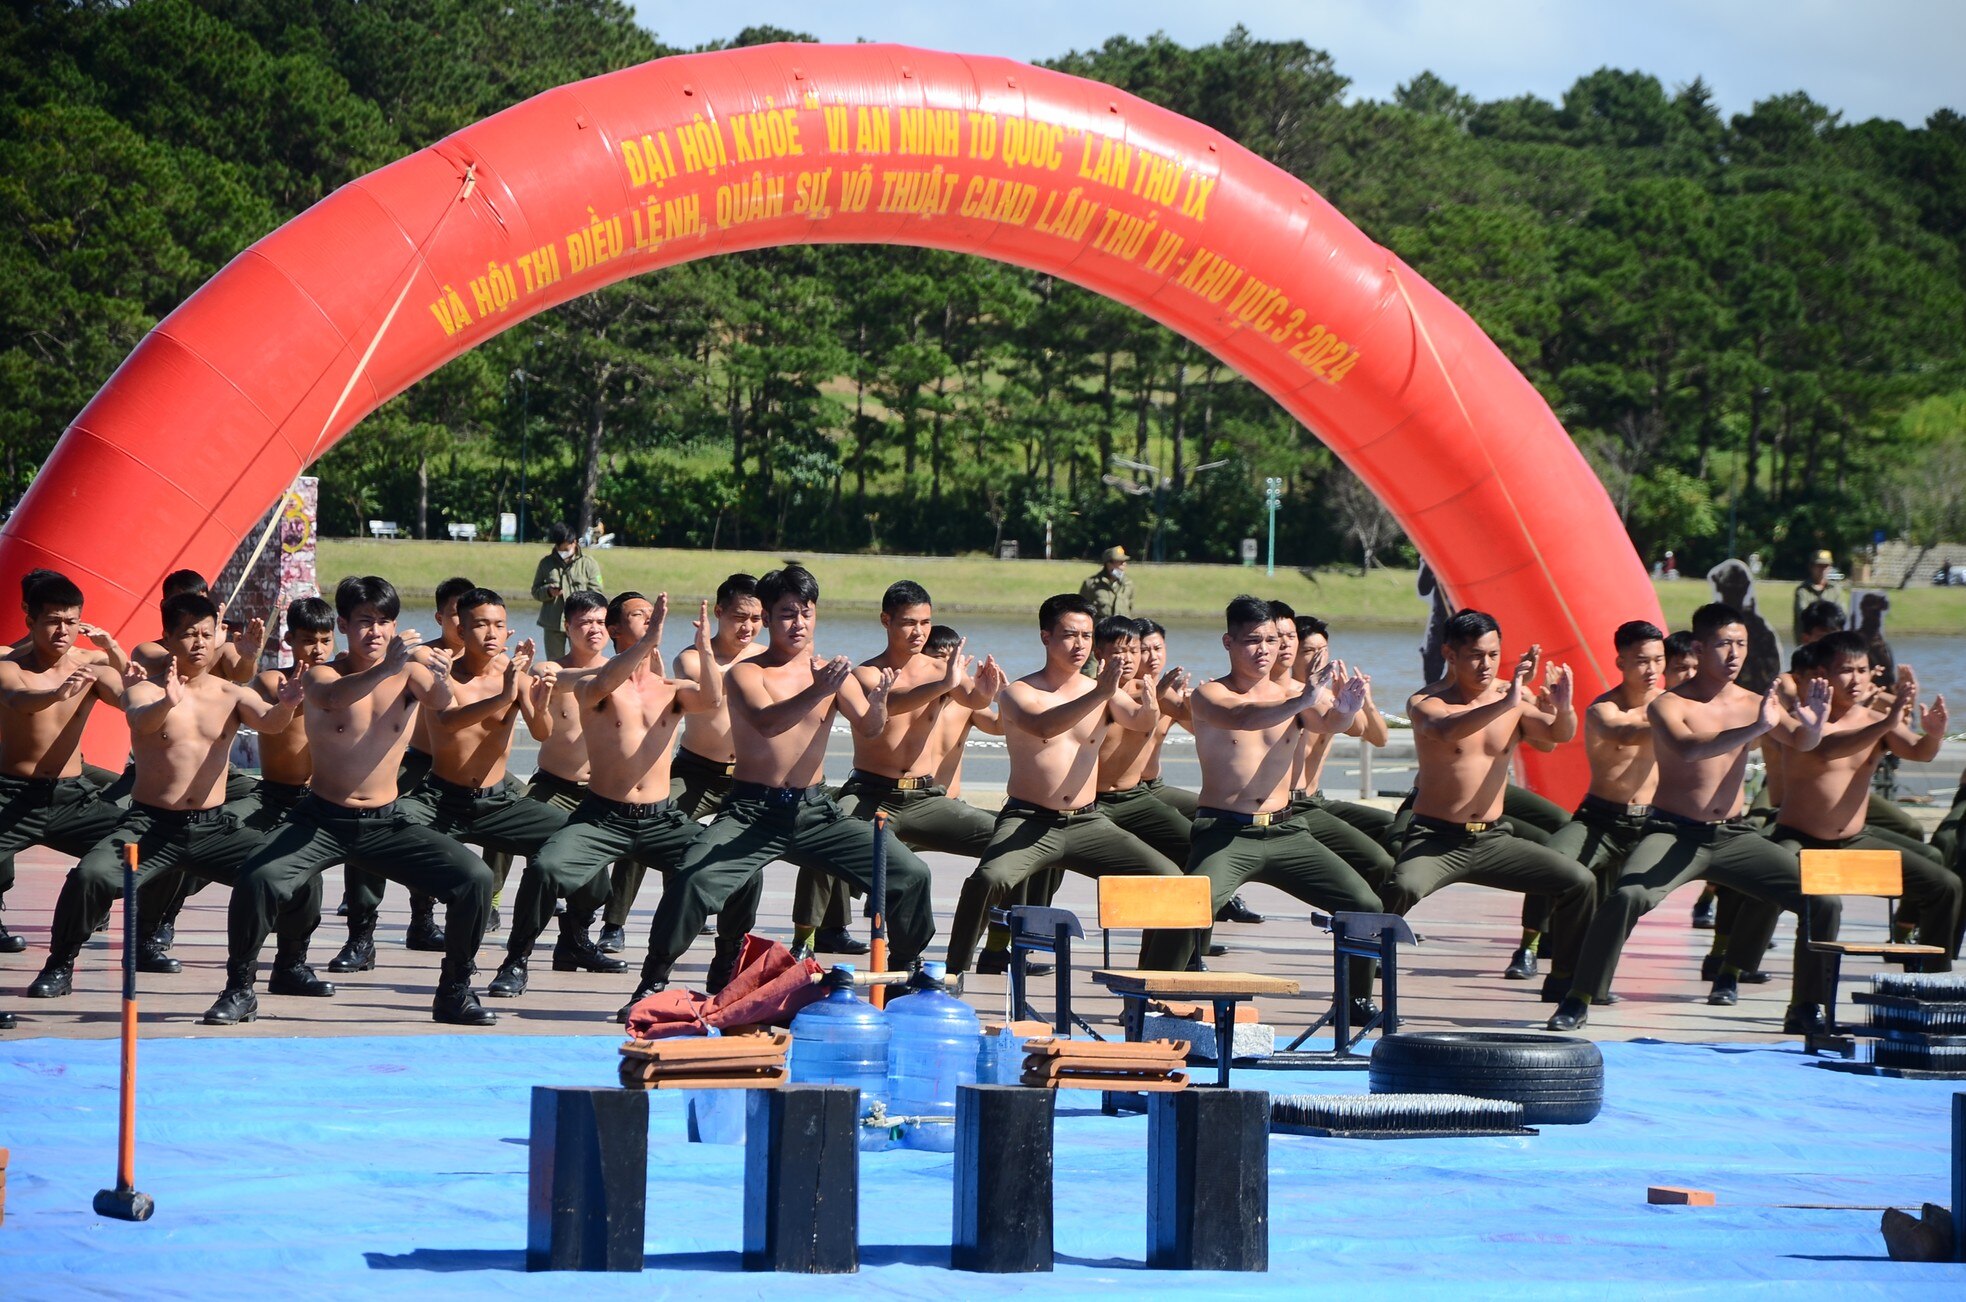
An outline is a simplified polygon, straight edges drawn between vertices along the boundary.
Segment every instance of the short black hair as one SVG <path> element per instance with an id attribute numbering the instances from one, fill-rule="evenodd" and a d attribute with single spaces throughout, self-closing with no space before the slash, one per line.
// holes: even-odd
<path id="1" fill-rule="evenodd" d="M 1633 620 L 1620 625 L 1614 632 L 1613 640 L 1614 648 L 1621 652 L 1650 641 L 1663 641 L 1666 635 L 1652 622 L 1641 620 Z"/>
<path id="2" fill-rule="evenodd" d="M 589 589 L 583 589 L 570 594 L 564 602 L 563 613 L 565 622 L 570 625 L 573 619 L 589 610 L 598 609 L 607 610 L 610 602 L 602 593 Z"/>
<path id="3" fill-rule="evenodd" d="M 353 619 L 356 609 L 363 605 L 373 605 L 385 619 L 395 620 L 401 613 L 400 595 L 389 581 L 379 576 L 347 576 L 338 583 L 335 594 L 335 610 L 343 620 Z"/>
<path id="4" fill-rule="evenodd" d="M 574 534 L 570 527 L 564 522 L 556 522 L 548 529 L 548 542 L 556 548 L 563 544 L 574 541 Z"/>
<path id="5" fill-rule="evenodd" d="M 20 585 L 23 600 L 25 601 L 30 590 L 38 581 L 49 576 L 62 577 L 58 571 L 45 568 L 36 568 L 21 574 Z"/>
<path id="6" fill-rule="evenodd" d="M 1249 594 L 1241 594 L 1232 599 L 1225 608 L 1226 631 L 1233 632 L 1237 629 L 1274 621 L 1269 602 Z"/>
<path id="7" fill-rule="evenodd" d="M 1161 623 L 1150 618 L 1144 618 L 1138 621 L 1142 627 L 1141 636 L 1143 640 L 1149 636 L 1157 635 L 1165 639 L 1167 630 Z"/>
<path id="8" fill-rule="evenodd" d="M 953 651 L 962 641 L 958 631 L 951 626 L 937 624 L 932 626 L 923 646 L 923 653 L 928 654 L 939 654 L 944 651 Z"/>
<path id="9" fill-rule="evenodd" d="M 439 583 L 436 587 L 434 595 L 435 608 L 440 612 L 447 603 L 460 598 L 478 586 L 473 580 L 463 577 L 451 577 Z"/>
<path id="10" fill-rule="evenodd" d="M 1690 624 L 1693 639 L 1703 643 L 1708 642 L 1718 630 L 1726 626 L 1738 624 L 1745 627 L 1745 619 L 1739 610 L 1727 603 L 1713 602 L 1701 606 L 1694 611 Z"/>
<path id="11" fill-rule="evenodd" d="M 803 604 L 817 604 L 820 598 L 820 588 L 816 579 L 804 566 L 789 564 L 781 568 L 768 572 L 758 580 L 756 593 L 767 614 L 783 597 L 790 596 Z"/>
<path id="12" fill-rule="evenodd" d="M 1492 633 L 1499 635 L 1499 624 L 1492 616 L 1482 611 L 1470 609 L 1460 611 L 1448 619 L 1444 625 L 1442 641 L 1444 646 L 1455 647 L 1464 646 Z"/>
<path id="13" fill-rule="evenodd" d="M 1108 615 L 1096 619 L 1094 630 L 1094 645 L 1108 645 L 1119 640 L 1128 638 L 1139 639 L 1138 623 L 1129 617 L 1116 615 Z"/>
<path id="14" fill-rule="evenodd" d="M 1696 655 L 1696 640 L 1691 632 L 1682 630 L 1671 633 L 1664 638 L 1666 656 L 1669 660 L 1678 659 Z"/>
<path id="15" fill-rule="evenodd" d="M 606 624 L 611 629 L 620 623 L 627 603 L 634 600 L 649 601 L 651 600 L 637 591 L 630 590 L 619 593 L 608 602 L 606 608 Z"/>
<path id="16" fill-rule="evenodd" d="M 295 600 L 288 607 L 286 613 L 286 624 L 289 635 L 297 632 L 308 633 L 334 632 L 334 611 L 325 600 L 316 595 Z"/>
<path id="17" fill-rule="evenodd" d="M 210 589 L 206 579 L 196 571 L 188 569 L 181 569 L 168 574 L 161 584 L 161 598 L 165 599 L 184 593 L 207 594 Z"/>
<path id="18" fill-rule="evenodd" d="M 1870 655 L 1870 644 L 1861 634 L 1853 630 L 1837 630 L 1808 645 L 1820 651 L 1822 667 L 1826 668 L 1841 656 L 1862 656 L 1868 659 Z"/>
<path id="19" fill-rule="evenodd" d="M 746 597 L 753 598 L 757 596 L 758 579 L 750 574 L 741 572 L 729 575 L 718 587 L 716 591 L 714 604 L 719 609 L 727 607 L 736 599 Z"/>
<path id="20" fill-rule="evenodd" d="M 198 592 L 181 592 L 165 598 L 161 604 L 164 631 L 166 636 L 173 635 L 190 625 L 206 619 L 217 620 L 218 608 L 207 594 Z"/>
<path id="21" fill-rule="evenodd" d="M 1824 667 L 1827 662 L 1821 642 L 1800 644 L 1790 652 L 1788 668 L 1790 673 L 1798 676 L 1811 674 Z"/>
<path id="22" fill-rule="evenodd" d="M 457 598 L 457 615 L 461 625 L 468 612 L 482 606 L 493 605 L 503 608 L 506 604 L 503 598 L 493 590 L 481 587 L 472 587 Z"/>
<path id="23" fill-rule="evenodd" d="M 1097 610 L 1090 601 L 1076 593 L 1060 593 L 1046 599 L 1039 607 L 1038 616 L 1040 630 L 1046 632 L 1054 631 L 1063 616 L 1073 614 L 1079 614 L 1097 622 Z"/>
<path id="24" fill-rule="evenodd" d="M 920 584 L 907 580 L 901 580 L 890 585 L 882 596 L 881 611 L 886 614 L 897 614 L 916 605 L 932 605 L 930 595 Z"/>
<path id="25" fill-rule="evenodd" d="M 1284 621 L 1290 621 L 1294 632 L 1295 624 L 1296 611 L 1286 603 L 1278 600 L 1273 600 L 1268 603 L 1272 617 L 1280 623 Z"/>
<path id="26" fill-rule="evenodd" d="M 52 570 L 39 570 L 23 578 L 23 601 L 29 619 L 37 618 L 44 610 L 74 607 L 79 609 L 83 604 L 83 596 L 80 588 L 64 575 Z"/>
<path id="27" fill-rule="evenodd" d="M 1804 607 L 1797 617 L 1797 630 L 1804 635 L 1833 633 L 1844 630 L 1847 625 L 1846 613 L 1838 603 L 1828 600 L 1818 600 Z"/>
<path id="28" fill-rule="evenodd" d="M 1329 637 L 1329 628 L 1327 622 L 1318 617 L 1310 615 L 1299 615 L 1295 617 L 1294 624 L 1300 640 L 1313 635 Z"/>

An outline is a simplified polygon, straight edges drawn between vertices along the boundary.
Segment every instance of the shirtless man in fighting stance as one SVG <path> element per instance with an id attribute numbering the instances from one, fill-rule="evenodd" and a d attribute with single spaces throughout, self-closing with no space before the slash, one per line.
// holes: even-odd
<path id="1" fill-rule="evenodd" d="M 858 734 L 872 737 L 882 730 L 894 673 L 885 669 L 870 690 L 856 677 L 846 656 L 823 660 L 812 650 L 819 602 L 819 584 L 805 568 L 793 564 L 760 578 L 757 589 L 770 637 L 764 652 L 734 664 L 725 677 L 736 757 L 732 791 L 722 811 L 694 841 L 664 894 L 652 923 L 650 945 L 634 1000 L 666 987 L 671 971 L 709 914 L 722 911 L 776 859 L 818 870 L 870 890 L 875 829 L 870 822 L 848 816 L 823 787 L 825 757 L 833 716 L 841 713 Z M 903 968 L 916 961 L 935 933 L 928 867 L 903 845 L 888 848 L 886 914 L 894 941 L 894 961 Z"/>
<path id="2" fill-rule="evenodd" d="M 272 703 L 251 688 L 214 675 L 221 639 L 218 608 L 203 594 L 182 593 L 163 602 L 163 646 L 169 654 L 156 683 L 132 666 L 124 696 L 136 769 L 130 811 L 69 873 L 56 904 L 48 961 L 27 994 L 40 999 L 70 994 L 74 963 L 86 940 L 122 892 L 124 846 L 138 847 L 136 886 L 139 897 L 171 894 L 181 871 L 229 883 L 266 838 L 263 830 L 247 826 L 224 807 L 231 743 L 241 725 L 278 732 L 290 723 L 302 693 L 298 681 L 284 682 Z M 281 993 L 319 997 L 334 993 L 306 965 L 307 940 L 319 920 L 319 891 L 309 907 L 284 914 L 272 982 Z"/>
<path id="3" fill-rule="evenodd" d="M 1819 680 L 1811 685 L 1796 716 L 1785 710 L 1773 688 L 1764 697 L 1740 687 L 1736 680 L 1747 655 L 1748 633 L 1737 610 L 1714 602 L 1695 611 L 1691 629 L 1702 659 L 1696 676 L 1656 697 L 1647 708 L 1658 775 L 1646 833 L 1630 853 L 1617 885 L 1597 913 L 1585 941 L 1569 991 L 1549 1021 L 1550 1030 L 1572 1030 L 1586 1024 L 1590 1005 L 1608 993 L 1625 940 L 1641 918 L 1680 885 L 1707 877 L 1777 907 L 1808 914 L 1813 938 L 1835 939 L 1840 920 L 1840 902 L 1834 897 L 1804 897 L 1795 855 L 1768 840 L 1742 813 L 1742 786 L 1749 747 L 1763 735 L 1772 735 L 1797 752 L 1817 746 L 1829 707 L 1829 688 Z M 1804 1033 L 1826 1029 L 1818 964 L 1797 963 L 1787 1029 Z M 1721 975 L 1738 975 L 1743 964 L 1729 959 Z M 1744 950 L 1749 942 L 1737 934 L 1733 943 Z"/>
<path id="4" fill-rule="evenodd" d="M 1502 820 L 1511 764 L 1519 743 L 1561 744 L 1575 735 L 1569 672 L 1561 666 L 1549 667 L 1546 689 L 1551 709 L 1540 707 L 1530 687 L 1541 651 L 1533 646 L 1519 658 L 1509 678 L 1498 677 L 1502 641 L 1495 619 L 1479 611 L 1461 611 L 1448 621 L 1444 633 L 1445 679 L 1412 696 L 1407 709 L 1413 723 L 1418 774 L 1411 827 L 1383 895 L 1388 909 L 1404 915 L 1435 890 L 1457 881 L 1552 897 L 1556 969 L 1570 973 L 1595 903 L 1595 881 L 1581 864 L 1511 832 Z"/>
<path id="5" fill-rule="evenodd" d="M 398 634 L 399 596 L 386 579 L 369 576 L 343 579 L 334 600 L 348 650 L 300 676 L 313 769 L 310 793 L 239 873 L 231 901 L 226 989 L 204 1017 L 206 1024 L 229 1025 L 257 1018 L 256 969 L 265 937 L 288 912 L 305 907 L 308 889 L 329 865 L 347 862 L 446 902 L 446 955 L 433 1004 L 434 1021 L 471 1026 L 491 1025 L 496 1016 L 480 1004 L 470 982 L 490 908 L 491 874 L 487 866 L 461 844 L 419 823 L 398 806 L 397 773 L 420 707 L 439 711 L 450 704 L 447 654 L 429 652 L 427 664 L 411 653 L 421 639 L 413 630 Z"/>
<path id="6" fill-rule="evenodd" d="M 1047 654 L 1043 668 L 1008 685 L 998 698 L 1010 762 L 1007 796 L 982 859 L 962 888 L 948 952 L 948 972 L 958 975 L 968 971 L 991 911 L 1020 883 L 1058 866 L 1097 876 L 1113 872 L 1176 876 L 1180 868 L 1105 816 L 1095 801 L 1099 754 L 1106 733 L 1114 726 L 1150 733 L 1160 721 L 1157 694 L 1147 691 L 1138 698 L 1119 690 L 1130 667 L 1117 655 L 1103 661 L 1096 680 L 1081 672 L 1092 650 L 1094 622 L 1092 603 L 1072 593 L 1047 598 L 1039 610 L 1040 634 Z"/>
<path id="7" fill-rule="evenodd" d="M 1379 901 L 1372 887 L 1290 815 L 1290 784 L 1298 729 L 1339 733 L 1352 723 L 1365 697 L 1366 680 L 1356 675 L 1339 685 L 1335 698 L 1326 688 L 1276 680 L 1269 671 L 1278 649 L 1277 623 L 1267 602 L 1244 595 L 1228 604 L 1223 644 L 1229 655 L 1229 673 L 1196 687 L 1189 701 L 1203 781 L 1188 872 L 1210 879 L 1212 907 L 1218 909 L 1247 881 L 1261 881 L 1315 906 L 1344 911 L 1379 912 Z M 1142 952 L 1142 967 L 1184 970 L 1209 933 L 1175 930 L 1154 932 Z M 1368 1003 L 1372 963 L 1359 959 L 1352 968 L 1353 990 Z"/>

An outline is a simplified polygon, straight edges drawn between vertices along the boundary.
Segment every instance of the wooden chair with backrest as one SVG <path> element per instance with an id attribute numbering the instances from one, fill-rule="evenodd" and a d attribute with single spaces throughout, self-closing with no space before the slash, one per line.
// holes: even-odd
<path id="1" fill-rule="evenodd" d="M 1800 853 L 1801 889 L 1805 896 L 1856 896 L 1894 898 L 1903 893 L 1902 853 L 1896 850 L 1804 849 Z M 1800 936 L 1804 953 L 1824 965 L 1825 1013 L 1829 1034 L 1806 1037 L 1805 1052 L 1835 1051 L 1848 1059 L 1855 1056 L 1854 1038 L 1838 1029 L 1835 1013 L 1837 990 L 1844 956 L 1874 957 L 1887 961 L 1905 961 L 1946 954 L 1940 946 L 1891 942 L 1885 941 L 1816 940 L 1810 936 L 1807 911 L 1800 920 Z"/>
<path id="2" fill-rule="evenodd" d="M 1217 1048 L 1217 1086 L 1228 1086 L 1236 1004 L 1258 996 L 1298 995 L 1300 988 L 1295 980 L 1246 972 L 1172 972 L 1111 968 L 1111 932 L 1116 929 L 1203 929 L 1212 925 L 1211 883 L 1204 877 L 1108 875 L 1098 878 L 1098 908 L 1107 968 L 1093 972 L 1094 980 L 1122 999 L 1127 1040 L 1140 1040 L 1148 999 L 1187 1001 L 1212 1005 Z"/>

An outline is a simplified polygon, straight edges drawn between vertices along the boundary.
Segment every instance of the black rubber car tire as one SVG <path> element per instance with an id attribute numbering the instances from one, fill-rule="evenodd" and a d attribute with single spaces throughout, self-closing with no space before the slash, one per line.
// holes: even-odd
<path id="1" fill-rule="evenodd" d="M 1372 1093 L 1447 1093 L 1518 1102 L 1525 1106 L 1525 1125 L 1584 1124 L 1598 1115 L 1603 1103 L 1603 1058 L 1596 1045 L 1588 1040 L 1561 1036 L 1510 1032 L 1418 1032 L 1387 1035 L 1373 1050 L 1369 1072 Z"/>

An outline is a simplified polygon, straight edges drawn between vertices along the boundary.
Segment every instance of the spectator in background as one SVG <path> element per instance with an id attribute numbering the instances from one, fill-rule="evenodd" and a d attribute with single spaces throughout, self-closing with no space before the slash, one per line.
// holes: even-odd
<path id="1" fill-rule="evenodd" d="M 1134 607 L 1134 584 L 1125 572 L 1129 559 L 1123 547 L 1116 545 L 1103 552 L 1103 569 L 1086 579 L 1081 587 L 1080 596 L 1092 603 L 1100 618 L 1113 615 L 1132 618 Z"/>
<path id="2" fill-rule="evenodd" d="M 564 619 L 565 597 L 576 591 L 602 591 L 602 577 L 598 563 L 582 551 L 571 530 L 565 523 L 555 523 L 548 534 L 553 549 L 538 562 L 531 591 L 533 598 L 542 602 L 537 624 L 543 629 L 547 658 L 557 660 L 566 655 L 568 648 Z"/>
<path id="3" fill-rule="evenodd" d="M 1809 577 L 1795 588 L 1792 606 L 1794 639 L 1798 645 L 1802 642 L 1801 618 L 1804 611 L 1818 601 L 1832 601 L 1847 609 L 1847 600 L 1839 586 L 1831 581 L 1830 573 L 1833 562 L 1832 553 L 1827 550 L 1818 550 L 1812 555 Z"/>

